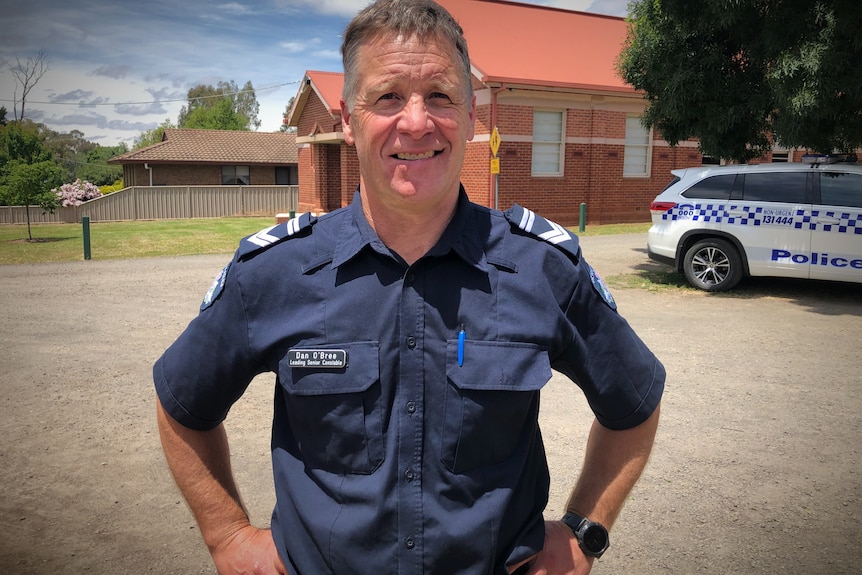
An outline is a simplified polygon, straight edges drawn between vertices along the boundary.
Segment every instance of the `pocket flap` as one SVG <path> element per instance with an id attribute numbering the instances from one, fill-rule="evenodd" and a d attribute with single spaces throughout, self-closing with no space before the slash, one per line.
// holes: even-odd
<path id="1" fill-rule="evenodd" d="M 533 391 L 541 389 L 550 379 L 552 375 L 549 359 L 544 349 L 534 344 L 514 342 L 498 342 L 466 340 L 464 344 L 462 365 L 458 366 L 458 340 L 448 340 L 447 345 L 447 376 L 459 389 L 480 390 Z"/>

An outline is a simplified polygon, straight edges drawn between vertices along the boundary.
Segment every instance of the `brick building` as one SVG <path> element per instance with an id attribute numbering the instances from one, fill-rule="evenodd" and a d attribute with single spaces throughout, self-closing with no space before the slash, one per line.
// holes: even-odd
<path id="1" fill-rule="evenodd" d="M 476 135 L 467 148 L 462 180 L 473 202 L 504 209 L 516 202 L 565 225 L 578 225 L 580 204 L 586 202 L 589 223 L 636 222 L 649 220 L 649 204 L 670 180 L 670 169 L 701 164 L 701 156 L 694 141 L 672 147 L 639 124 L 645 105 L 642 95 L 624 83 L 615 73 L 615 62 L 626 36 L 626 22 L 620 18 L 496 0 L 439 0 L 461 24 L 468 42 L 477 107 Z M 307 71 L 286 122 L 297 128 L 300 198 L 300 210 L 329 211 L 348 204 L 359 181 L 356 152 L 343 141 L 339 106 L 343 77 L 342 73 Z M 498 153 L 500 167 L 497 182 L 491 172 L 491 134 L 496 125 L 500 138 Z"/>
<path id="2" fill-rule="evenodd" d="M 217 185 L 296 185 L 298 178 L 296 136 L 288 133 L 186 129 L 166 129 L 161 142 L 135 150 L 112 159 L 108 162 L 123 165 L 124 186 L 186 186 Z"/>

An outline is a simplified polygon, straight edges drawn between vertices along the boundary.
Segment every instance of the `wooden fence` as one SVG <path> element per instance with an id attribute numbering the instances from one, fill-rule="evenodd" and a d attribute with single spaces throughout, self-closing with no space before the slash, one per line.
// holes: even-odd
<path id="1" fill-rule="evenodd" d="M 31 223 L 80 223 L 83 216 L 89 216 L 91 222 L 110 221 L 176 219 L 271 215 L 296 211 L 298 203 L 298 186 L 272 186 L 134 186 L 88 201 L 77 207 L 60 207 L 51 214 L 44 213 L 39 207 L 14 207 L 0 206 L 0 224 L 20 224 L 28 222 L 25 210 L 29 209 Z"/>

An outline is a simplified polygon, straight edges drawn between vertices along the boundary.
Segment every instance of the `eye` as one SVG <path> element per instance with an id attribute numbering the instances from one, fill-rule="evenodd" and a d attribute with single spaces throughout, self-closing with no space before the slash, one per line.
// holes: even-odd
<path id="1" fill-rule="evenodd" d="M 447 94 L 440 92 L 434 92 L 430 94 L 429 99 L 440 99 L 451 100 Z"/>

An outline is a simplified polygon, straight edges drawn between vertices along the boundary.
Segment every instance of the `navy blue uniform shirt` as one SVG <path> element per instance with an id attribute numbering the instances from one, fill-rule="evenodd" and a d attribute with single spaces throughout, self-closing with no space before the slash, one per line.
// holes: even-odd
<path id="1" fill-rule="evenodd" d="M 544 540 L 543 515 L 550 480 L 538 421 L 540 391 L 555 368 L 577 382 L 602 425 L 619 430 L 642 424 L 659 404 L 665 375 L 662 365 L 618 314 L 610 294 L 581 256 L 575 235 L 517 205 L 504 214 L 471 204 L 462 189 L 456 213 L 435 248 L 410 267 L 380 241 L 364 217 L 358 192 L 351 206 L 314 219 L 308 214 L 245 239 L 206 297 L 201 312 L 153 367 L 158 396 L 169 414 L 187 427 L 206 430 L 219 424 L 256 374 L 276 372 L 272 453 L 277 502 L 272 519 L 273 537 L 290 574 L 505 574 L 509 564 L 539 552 Z M 459 360 L 459 334 L 464 329 Z"/>

